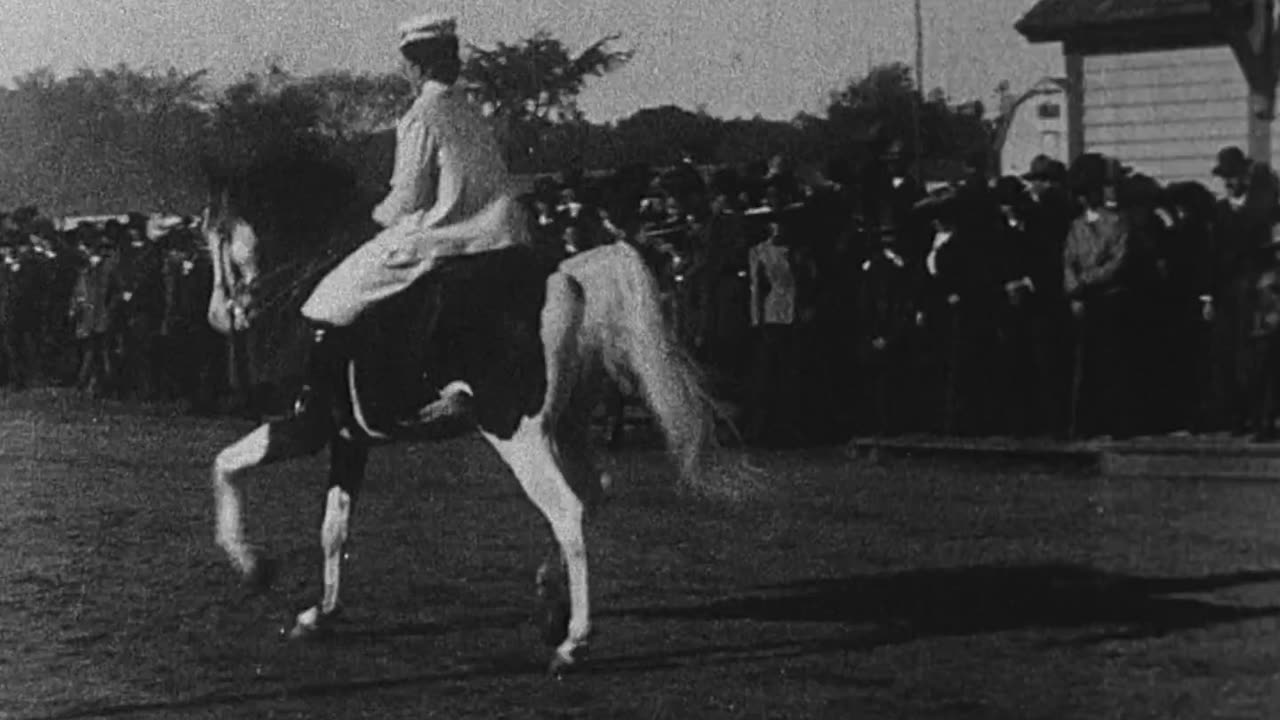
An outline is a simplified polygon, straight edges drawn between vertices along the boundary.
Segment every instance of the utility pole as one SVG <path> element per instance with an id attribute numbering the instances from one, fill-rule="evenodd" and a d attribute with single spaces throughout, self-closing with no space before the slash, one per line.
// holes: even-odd
<path id="1" fill-rule="evenodd" d="M 922 158 L 923 154 L 921 120 L 925 100 L 924 77 L 924 58 L 923 35 L 922 0 L 914 0 L 916 56 L 915 61 L 915 70 L 917 89 L 917 97 L 913 114 L 915 161 L 915 174 L 918 181 L 924 183 Z"/>
<path id="2" fill-rule="evenodd" d="M 916 59 L 915 66 L 917 78 L 917 82 L 922 98 L 924 93 L 924 62 L 922 0 L 914 0 L 915 35 L 916 51 Z"/>

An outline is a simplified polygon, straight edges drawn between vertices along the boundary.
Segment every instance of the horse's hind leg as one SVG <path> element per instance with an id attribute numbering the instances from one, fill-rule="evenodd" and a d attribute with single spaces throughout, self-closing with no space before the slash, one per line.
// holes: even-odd
<path id="1" fill-rule="evenodd" d="M 272 563 L 258 558 L 257 553 L 245 542 L 243 530 L 242 493 L 236 483 L 238 474 L 247 469 L 317 452 L 323 447 L 327 434 L 313 425 L 296 419 L 264 424 L 225 448 L 218 455 L 213 466 L 212 479 L 217 517 L 216 540 L 252 589 L 262 589 L 272 581 Z"/>
<path id="2" fill-rule="evenodd" d="M 584 504 L 589 515 L 603 504 L 611 483 L 609 475 L 601 470 L 600 458 L 592 439 L 592 411 L 598 394 L 580 386 L 560 417 L 555 435 L 555 446 L 561 467 L 571 488 Z"/>
<path id="3" fill-rule="evenodd" d="M 525 420 L 511 439 L 503 440 L 486 433 L 486 437 L 511 469 L 529 498 L 546 517 L 559 544 L 567 570 L 571 610 L 567 635 L 557 648 L 551 663 L 551 671 L 557 672 L 574 664 L 579 653 L 585 649 L 590 633 L 587 559 L 583 529 L 584 506 L 570 486 L 560 466 L 550 439 L 538 420 Z"/>
<path id="4" fill-rule="evenodd" d="M 606 415 L 609 426 L 607 441 L 608 447 L 612 450 L 622 449 L 624 435 L 627 399 L 622 387 L 616 382 L 610 382 L 605 392 L 605 403 Z"/>
<path id="5" fill-rule="evenodd" d="M 343 546 L 348 538 L 351 511 L 362 486 L 369 451 L 367 446 L 336 436 L 330 442 L 330 480 L 321 532 L 321 542 L 324 555 L 323 592 L 320 604 L 307 609 L 298 615 L 290 637 L 295 639 L 310 636 L 325 628 L 326 621 L 336 617 L 339 609 L 338 599 Z"/>

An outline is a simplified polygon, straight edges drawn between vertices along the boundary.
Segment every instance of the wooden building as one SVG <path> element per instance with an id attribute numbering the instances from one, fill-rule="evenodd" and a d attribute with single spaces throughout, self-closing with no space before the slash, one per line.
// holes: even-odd
<path id="1" fill-rule="evenodd" d="M 997 148 L 1001 175 L 1022 175 L 1028 171 L 1034 158 L 1042 154 L 1065 163 L 1069 160 L 1067 142 L 1066 80 L 1058 78 L 1044 78 L 1015 99 L 1002 113 L 1004 119 L 998 131 Z"/>
<path id="2" fill-rule="evenodd" d="M 1274 142 L 1275 63 L 1268 39 L 1274 33 L 1271 0 L 1251 0 L 1040 0 L 1015 26 L 1030 42 L 1053 42 L 1062 44 L 1067 73 L 1068 156 L 1072 158 L 1083 152 L 1099 152 L 1114 156 L 1161 181 L 1196 180 L 1215 186 L 1211 171 L 1218 151 L 1229 144 L 1239 146 L 1256 159 L 1265 159 L 1280 167 L 1280 142 Z"/>

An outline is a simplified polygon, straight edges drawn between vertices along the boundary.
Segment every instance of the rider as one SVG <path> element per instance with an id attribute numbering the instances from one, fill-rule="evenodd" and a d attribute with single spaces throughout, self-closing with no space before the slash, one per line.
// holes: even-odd
<path id="1" fill-rule="evenodd" d="M 403 71 L 420 93 L 413 105 L 397 126 L 395 163 L 390 192 L 371 215 L 385 229 L 346 258 L 320 282 L 301 310 L 314 328 L 305 384 L 294 408 L 294 417 L 307 417 L 321 408 L 315 397 L 339 381 L 347 360 L 346 329 L 370 306 L 409 287 L 436 266 L 440 258 L 486 252 L 530 242 L 528 226 L 517 200 L 518 193 L 490 127 L 457 83 L 461 69 L 455 19 L 446 16 L 423 15 L 399 26 Z"/>

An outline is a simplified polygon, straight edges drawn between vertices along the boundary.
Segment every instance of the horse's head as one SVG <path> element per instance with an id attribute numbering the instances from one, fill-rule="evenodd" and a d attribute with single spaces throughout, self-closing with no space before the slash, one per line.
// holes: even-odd
<path id="1" fill-rule="evenodd" d="M 299 305 L 315 282 L 350 250 L 372 237 L 377 229 L 369 214 L 391 174 L 393 157 L 382 152 L 389 138 L 394 149 L 394 137 L 383 134 L 344 143 L 305 135 L 268 147 L 260 147 L 247 157 L 205 159 L 205 172 L 210 192 L 203 230 L 215 267 L 215 296 L 246 313 L 246 319 L 268 313 L 288 313 L 289 308 Z M 211 305 L 211 319 L 218 310 Z"/>
<path id="2" fill-rule="evenodd" d="M 214 279 L 209 309 L 209 321 L 214 328 L 224 333 L 246 330 L 256 305 L 255 296 L 259 274 L 261 244 L 254 226 L 239 213 L 229 184 L 219 186 L 211 182 L 210 200 L 204 211 L 201 227 L 204 242 L 212 262 Z"/>

